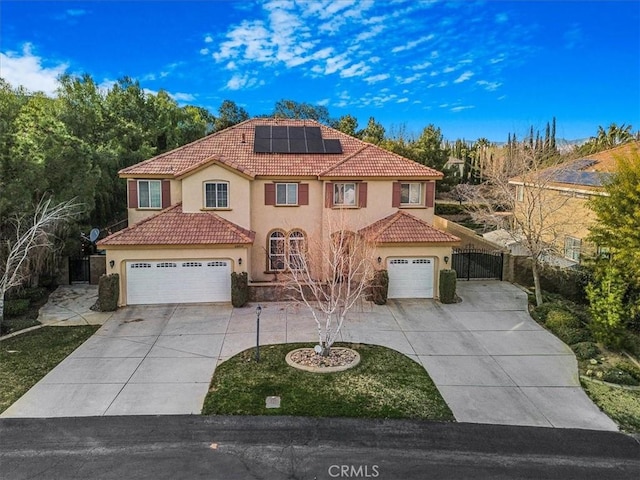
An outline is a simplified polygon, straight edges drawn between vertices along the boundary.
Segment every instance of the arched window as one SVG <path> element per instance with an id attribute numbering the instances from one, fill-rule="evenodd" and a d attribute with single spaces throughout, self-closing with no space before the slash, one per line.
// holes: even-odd
<path id="1" fill-rule="evenodd" d="M 304 233 L 298 230 L 294 230 L 289 233 L 288 238 L 288 250 L 289 268 L 299 270 L 303 268 L 304 266 L 305 238 Z"/>
<path id="2" fill-rule="evenodd" d="M 285 234 L 281 231 L 273 231 L 269 236 L 268 242 L 269 242 L 268 248 L 269 258 L 269 270 L 274 271 L 285 270 Z"/>
<path id="3" fill-rule="evenodd" d="M 268 269 L 271 271 L 283 271 L 287 269 L 294 269 L 298 270 L 303 268 L 305 263 L 306 238 L 304 233 L 301 230 L 295 229 L 286 234 L 282 231 L 278 230 L 273 231 L 269 234 L 268 241 Z"/>

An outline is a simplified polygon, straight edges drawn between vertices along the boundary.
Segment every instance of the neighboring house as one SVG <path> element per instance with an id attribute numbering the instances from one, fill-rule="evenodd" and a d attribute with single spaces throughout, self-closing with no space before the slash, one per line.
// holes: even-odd
<path id="1" fill-rule="evenodd" d="M 559 205 L 548 215 L 552 216 L 553 235 L 555 242 L 555 250 L 561 254 L 561 259 L 546 259 L 554 264 L 564 266 L 576 265 L 580 263 L 581 255 L 597 253 L 597 246 L 588 244 L 585 240 L 589 232 L 589 228 L 595 220 L 595 215 L 588 205 L 588 199 L 595 195 L 604 195 L 603 183 L 616 169 L 617 159 L 640 151 L 640 142 L 630 142 L 609 150 L 590 155 L 580 159 L 571 161 L 558 167 L 552 167 L 542 173 L 549 180 L 544 185 L 544 195 L 539 196 L 541 200 L 550 205 Z M 516 208 L 514 213 L 518 215 L 518 207 L 522 208 L 528 196 L 524 194 L 528 187 L 526 182 L 520 179 L 514 179 L 510 183 L 515 186 Z"/>
<path id="2" fill-rule="evenodd" d="M 127 180 L 129 227 L 100 241 L 99 248 L 106 250 L 107 272 L 120 274 L 120 304 L 175 303 L 229 301 L 231 297 L 230 272 L 247 272 L 252 289 L 275 284 L 292 257 L 304 253 L 310 239 L 329 242 L 333 233 L 329 226 L 344 223 L 349 231 L 360 232 L 376 243 L 375 261 L 379 267 L 388 269 L 390 280 L 390 297 L 437 297 L 439 270 L 444 269 L 458 238 L 433 227 L 435 181 L 442 179 L 442 173 L 312 121 L 257 118 L 242 123 L 120 171 L 119 176 Z M 323 272 L 315 272 L 316 278 L 321 278 Z"/>

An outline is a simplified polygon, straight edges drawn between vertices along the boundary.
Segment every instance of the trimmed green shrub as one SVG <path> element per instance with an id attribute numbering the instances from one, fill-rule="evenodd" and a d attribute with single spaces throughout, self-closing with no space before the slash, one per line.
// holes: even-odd
<path id="1" fill-rule="evenodd" d="M 624 361 L 622 362 L 618 362 L 615 367 L 618 369 L 623 371 L 630 375 L 634 378 L 640 383 L 640 368 L 629 362 Z"/>
<path id="2" fill-rule="evenodd" d="M 570 346 L 579 360 L 588 360 L 597 356 L 602 352 L 595 343 L 591 342 L 579 342 Z"/>
<path id="3" fill-rule="evenodd" d="M 119 274 L 105 274 L 100 276 L 98 287 L 98 299 L 93 308 L 99 311 L 104 312 L 113 311 L 117 310 L 119 295 Z"/>
<path id="4" fill-rule="evenodd" d="M 439 277 L 439 292 L 440 302 L 444 304 L 450 304 L 456 302 L 456 270 L 446 269 L 448 270 L 441 270 Z"/>
<path id="5" fill-rule="evenodd" d="M 596 279 L 585 288 L 590 304 L 589 308 L 592 318 L 590 325 L 593 334 L 598 341 L 611 348 L 620 349 L 625 344 L 625 328 L 629 315 L 625 302 L 625 296 L 628 286 L 614 267 L 608 267 L 600 277 Z"/>
<path id="6" fill-rule="evenodd" d="M 7 318 L 15 317 L 24 314 L 29 309 L 30 301 L 29 299 L 10 299 L 5 301 L 4 306 L 4 316 Z"/>
<path id="7" fill-rule="evenodd" d="M 377 270 L 374 274 L 370 289 L 370 298 L 374 303 L 378 305 L 382 305 L 386 304 L 388 297 L 388 289 L 389 279 L 387 270 Z"/>
<path id="8" fill-rule="evenodd" d="M 634 386 L 640 385 L 640 381 L 627 372 L 621 369 L 617 368 L 612 368 L 605 371 L 604 372 L 601 380 L 611 383 Z"/>
<path id="9" fill-rule="evenodd" d="M 436 215 L 458 215 L 467 213 L 467 209 L 465 205 L 455 204 L 441 203 L 437 202 L 435 205 L 435 209 L 434 211 Z"/>
<path id="10" fill-rule="evenodd" d="M 243 307 L 247 303 L 249 299 L 249 295 L 248 278 L 247 272 L 237 273 L 232 271 L 231 278 L 231 283 L 232 303 L 233 307 L 238 308 Z"/>
<path id="11" fill-rule="evenodd" d="M 553 331 L 560 328 L 578 328 L 582 327 L 582 324 L 578 317 L 568 311 L 563 309 L 556 308 L 551 308 L 546 317 L 545 324 L 549 329 Z"/>
<path id="12" fill-rule="evenodd" d="M 31 287 L 25 289 L 19 293 L 18 298 L 27 299 L 31 301 L 37 301 L 45 297 L 48 293 L 48 289 L 43 287 Z"/>

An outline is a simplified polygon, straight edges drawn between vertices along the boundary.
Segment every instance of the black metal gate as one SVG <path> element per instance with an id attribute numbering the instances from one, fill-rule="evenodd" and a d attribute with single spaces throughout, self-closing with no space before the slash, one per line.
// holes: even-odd
<path id="1" fill-rule="evenodd" d="M 69 258 L 69 277 L 70 283 L 86 283 L 90 281 L 90 261 L 88 256 L 81 258 Z"/>
<path id="2" fill-rule="evenodd" d="M 503 260 L 503 252 L 478 249 L 474 248 L 466 248 L 462 249 L 454 249 L 452 256 L 452 268 L 456 271 L 458 279 L 497 279 L 502 280 Z"/>

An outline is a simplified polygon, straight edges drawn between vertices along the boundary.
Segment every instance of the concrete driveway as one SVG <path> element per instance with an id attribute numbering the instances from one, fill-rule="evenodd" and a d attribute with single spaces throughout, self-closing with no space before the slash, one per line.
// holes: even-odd
<path id="1" fill-rule="evenodd" d="M 611 430 L 617 430 L 617 426 L 590 401 L 579 385 L 576 360 L 569 348 L 534 322 L 526 311 L 526 294 L 513 285 L 502 282 L 459 282 L 458 292 L 463 302 L 446 306 L 429 300 L 393 300 L 383 307 L 365 303 L 343 327 L 341 340 L 382 345 L 398 350 L 422 364 L 430 374 L 458 421 L 465 422 Z M 255 345 L 255 306 L 237 309 L 222 305 L 129 306 L 116 312 L 97 333 L 74 352 L 5 412 L 2 417 L 46 417 L 124 415 L 199 414 L 213 372 L 219 362 Z M 260 345 L 317 340 L 315 325 L 305 308 L 277 303 L 262 304 Z"/>

